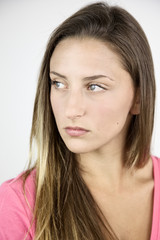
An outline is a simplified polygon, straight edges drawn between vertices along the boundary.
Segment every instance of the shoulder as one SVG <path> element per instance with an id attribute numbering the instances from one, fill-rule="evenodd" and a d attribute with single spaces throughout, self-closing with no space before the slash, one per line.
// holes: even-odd
<path id="1" fill-rule="evenodd" d="M 10 198 L 6 197 L 12 195 L 12 202 L 14 202 L 15 205 L 17 203 L 13 201 L 15 199 L 17 200 L 18 198 L 22 205 L 26 206 L 26 199 L 27 197 L 27 199 L 32 210 L 33 210 L 34 206 L 35 196 L 35 180 L 36 172 L 37 171 L 33 170 L 32 171 L 27 178 L 25 182 L 25 188 L 23 189 L 23 173 L 22 173 L 15 178 L 13 179 L 11 179 L 3 183 L 0 187 L 0 200 L 1 198 L 0 204 L 1 208 L 5 201 L 3 204 L 3 200 L 8 201 L 6 202 L 10 201 Z M 24 194 L 24 190 L 25 189 L 25 196 Z M 26 198 L 25 197 L 26 194 Z"/>
<path id="2" fill-rule="evenodd" d="M 155 171 L 160 171 L 160 158 L 156 156 L 150 156 L 152 157 L 153 165 Z"/>
<path id="3" fill-rule="evenodd" d="M 25 184 L 25 195 L 24 195 L 22 174 L 21 174 L 15 178 L 7 181 L 3 183 L 0 187 L 0 227 L 1 225 L 0 232 L 0 239 L 8 239 L 19 240 L 24 238 L 30 227 L 31 221 L 32 221 L 33 213 L 35 198 L 35 177 L 36 173 L 34 169 L 27 178 Z M 31 229 L 27 239 L 33 239 L 31 238 L 34 233 L 34 225 L 33 225 L 32 229 Z"/>

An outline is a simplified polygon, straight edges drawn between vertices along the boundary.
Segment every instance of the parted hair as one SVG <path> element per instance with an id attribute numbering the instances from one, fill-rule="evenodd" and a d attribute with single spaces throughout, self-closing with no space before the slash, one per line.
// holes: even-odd
<path id="1" fill-rule="evenodd" d="M 34 212 L 34 216 L 36 220 L 36 229 L 35 240 L 116 240 L 118 238 L 108 219 L 104 217 L 102 212 L 81 176 L 76 155 L 67 148 L 58 131 L 55 120 L 50 101 L 50 89 L 49 72 L 50 60 L 53 52 L 60 41 L 69 38 L 79 38 L 77 39 L 92 38 L 107 43 L 112 50 L 119 55 L 124 68 L 130 75 L 134 83 L 135 91 L 139 93 L 140 109 L 140 113 L 132 116 L 125 140 L 123 153 L 124 167 L 129 168 L 133 167 L 140 168 L 146 164 L 150 155 L 151 141 L 154 121 L 155 87 L 154 71 L 152 57 L 149 45 L 144 32 L 139 24 L 132 15 L 125 10 L 117 6 L 110 6 L 104 2 L 98 2 L 85 6 L 67 19 L 54 30 L 49 39 L 43 59 L 39 76 L 34 106 L 31 134 L 30 137 L 30 164 L 24 176 L 24 188 L 26 179 L 34 167 L 36 170 L 36 195 Z M 35 144 L 37 151 L 36 162 L 31 166 L 32 158 Z"/>

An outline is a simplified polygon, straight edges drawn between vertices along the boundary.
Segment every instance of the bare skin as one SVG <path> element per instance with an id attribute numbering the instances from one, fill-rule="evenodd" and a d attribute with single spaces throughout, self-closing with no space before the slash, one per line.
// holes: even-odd
<path id="1" fill-rule="evenodd" d="M 100 176 L 89 177 L 89 175 L 83 174 L 83 176 L 93 196 L 104 215 L 109 222 L 117 236 L 121 240 L 149 240 L 150 238 L 152 221 L 153 199 L 153 188 L 154 186 L 152 168 L 152 160 L 150 159 L 147 165 L 142 169 L 136 171 L 124 173 L 123 175 L 119 176 L 121 179 L 115 178 L 112 183 L 108 183 L 108 179 Z"/>

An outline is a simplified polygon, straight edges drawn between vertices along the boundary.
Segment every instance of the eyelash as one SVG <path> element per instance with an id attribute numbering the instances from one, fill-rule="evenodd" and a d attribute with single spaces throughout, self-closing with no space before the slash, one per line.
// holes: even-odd
<path id="1" fill-rule="evenodd" d="M 91 83 L 87 85 L 87 89 L 89 89 L 89 87 L 94 86 L 98 87 L 104 90 L 108 90 L 106 88 L 101 86 L 101 85 L 93 83 L 91 85 Z M 56 86 L 57 83 L 61 83 L 61 82 L 54 80 L 50 80 L 50 84 L 53 85 L 57 90 L 58 88 Z M 62 84 L 63 84 L 63 83 L 62 82 Z"/>
<path id="2" fill-rule="evenodd" d="M 90 84 L 89 83 L 88 88 L 92 86 L 95 86 L 100 88 L 104 90 L 105 90 L 107 89 L 98 84 Z"/>
<path id="3" fill-rule="evenodd" d="M 61 82 L 54 80 L 50 80 L 50 84 L 54 86 L 56 89 L 56 83 L 61 83 Z"/>

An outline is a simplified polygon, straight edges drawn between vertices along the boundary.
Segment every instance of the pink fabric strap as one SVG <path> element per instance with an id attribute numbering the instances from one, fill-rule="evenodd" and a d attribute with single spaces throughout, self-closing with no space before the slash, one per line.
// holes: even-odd
<path id="1" fill-rule="evenodd" d="M 153 164 L 154 183 L 154 191 L 153 208 L 152 225 L 151 236 L 150 240 L 160 240 L 160 207 L 160 159 L 152 156 Z"/>

